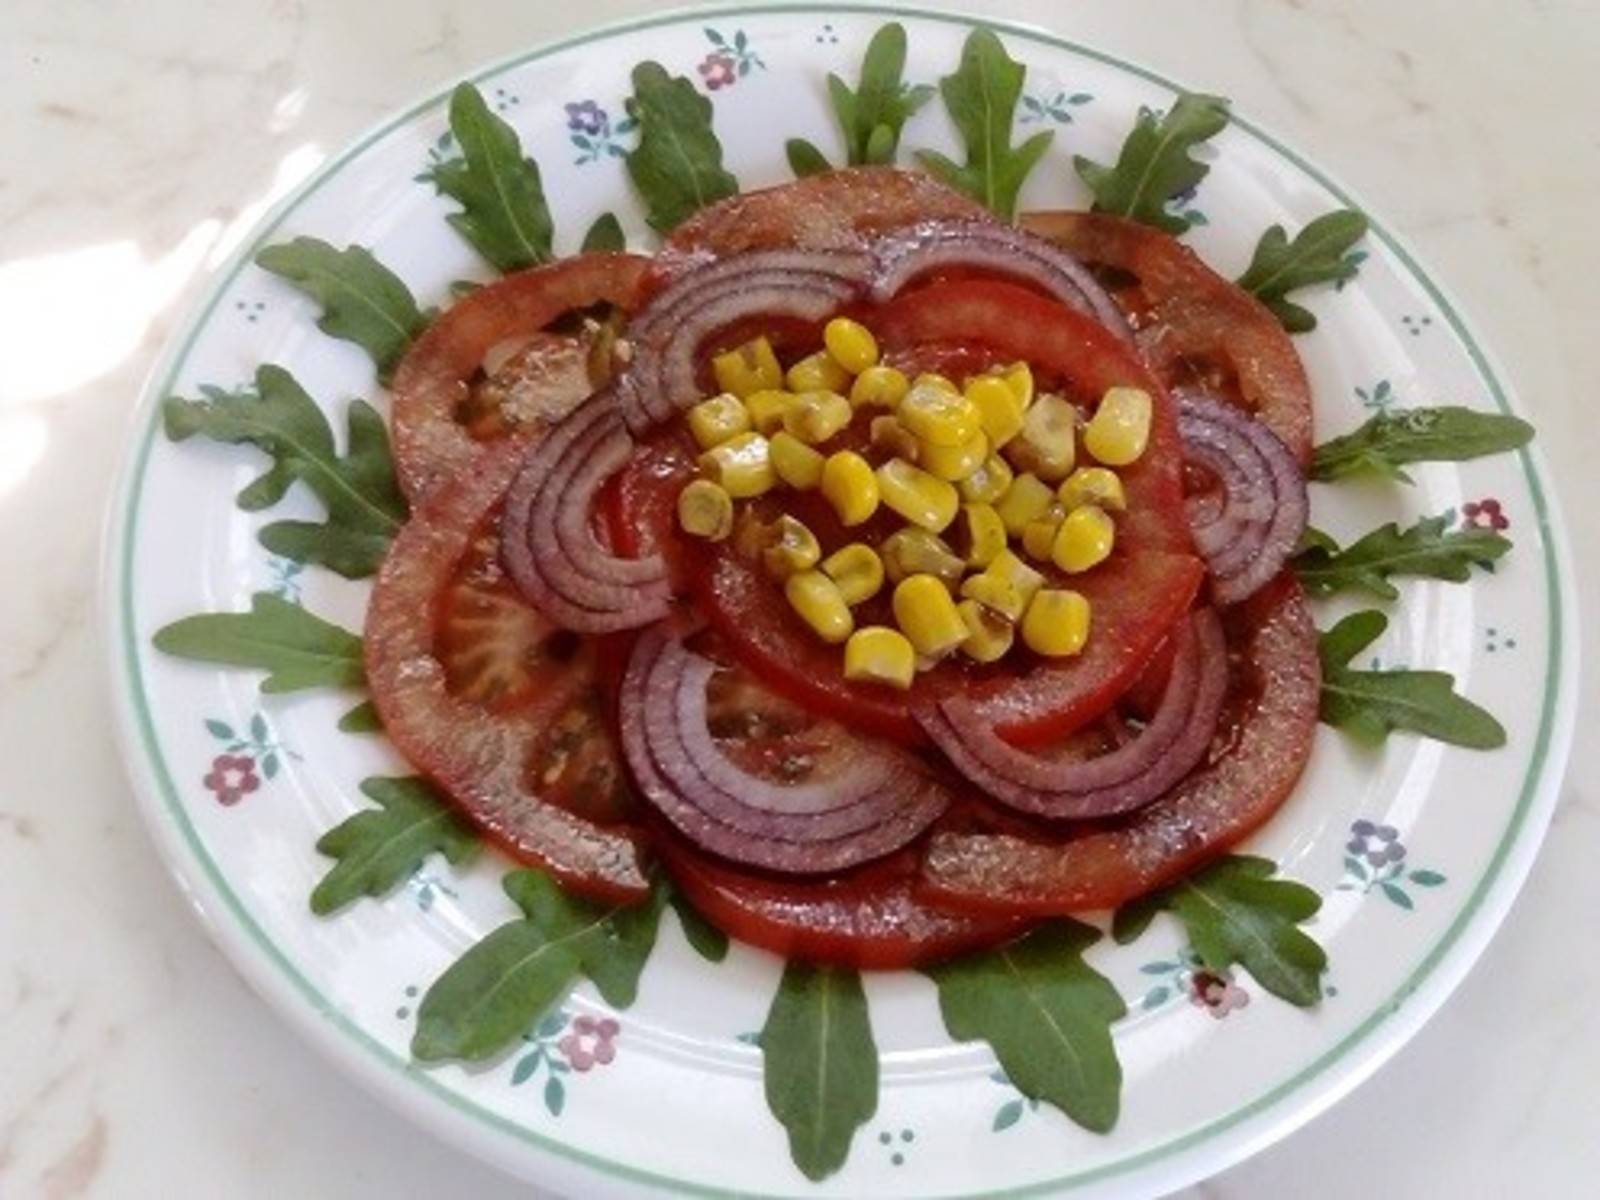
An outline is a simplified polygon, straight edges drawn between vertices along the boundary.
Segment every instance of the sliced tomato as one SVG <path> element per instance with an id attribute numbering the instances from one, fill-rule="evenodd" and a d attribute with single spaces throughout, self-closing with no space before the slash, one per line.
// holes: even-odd
<path id="1" fill-rule="evenodd" d="M 594 643 L 553 627 L 520 601 L 499 567 L 497 508 L 525 453 L 525 438 L 493 443 L 472 470 L 434 490 L 398 534 L 377 577 L 367 612 L 363 650 L 367 679 L 386 733 L 410 762 L 448 794 L 462 811 L 522 860 L 544 867 L 581 894 L 616 901 L 640 900 L 648 891 L 634 829 L 616 822 L 628 813 L 627 791 L 599 683 Z"/>
<path id="2" fill-rule="evenodd" d="M 588 396 L 609 375 L 610 339 L 603 328 L 550 329 L 564 316 L 606 304 L 626 312 L 636 308 L 649 259 L 627 254 L 582 254 L 514 274 L 469 293 L 434 322 L 403 357 L 392 380 L 393 437 L 398 480 L 414 505 L 443 480 L 454 477 L 474 462 L 487 444 L 509 434 L 555 422 Z"/>
<path id="3" fill-rule="evenodd" d="M 1160 800 L 1119 824 L 1067 840 L 1045 843 L 1015 833 L 936 833 L 928 846 L 917 893 L 927 901 L 963 912 L 1039 916 L 1115 907 L 1179 879 L 1248 835 L 1274 814 L 1293 789 L 1309 759 L 1318 717 L 1320 674 L 1316 633 L 1302 589 L 1289 572 L 1227 615 L 1232 660 L 1229 707 L 1208 761 Z"/>
<path id="4" fill-rule="evenodd" d="M 1304 466 L 1309 466 L 1313 441 L 1313 418 L 1309 383 L 1299 357 L 1277 318 L 1256 299 L 1206 266 L 1192 249 L 1160 230 L 1123 218 L 1099 213 L 1058 211 L 1023 214 L 1022 226 L 1058 243 L 1094 267 L 1108 268 L 1113 294 L 1136 328 L 1139 349 L 1169 387 L 1197 383 L 1232 399 L 1255 414 L 1284 441 Z"/>

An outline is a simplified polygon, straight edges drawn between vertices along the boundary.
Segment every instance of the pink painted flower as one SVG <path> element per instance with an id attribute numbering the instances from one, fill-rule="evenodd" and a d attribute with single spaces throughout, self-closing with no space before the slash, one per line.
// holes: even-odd
<path id="1" fill-rule="evenodd" d="M 1204 1009 L 1215 1019 L 1223 1019 L 1232 1011 L 1245 1008 L 1250 1002 L 1249 994 L 1234 982 L 1229 974 L 1197 970 L 1191 978 L 1191 1003 Z"/>
<path id="2" fill-rule="evenodd" d="M 596 1018 L 584 1015 L 574 1018 L 568 1033 L 558 1041 L 557 1046 L 574 1070 L 584 1073 L 597 1064 L 603 1066 L 613 1061 L 616 1053 L 615 1041 L 620 1031 L 619 1023 L 613 1018 Z"/>
<path id="3" fill-rule="evenodd" d="M 1510 520 L 1503 514 L 1501 502 L 1492 496 L 1478 501 L 1465 503 L 1462 507 L 1463 528 L 1490 529 L 1496 531 L 1502 531 L 1509 528 Z"/>
<path id="4" fill-rule="evenodd" d="M 260 780 L 255 771 L 255 762 L 250 756 L 222 754 L 214 759 L 211 771 L 203 777 L 202 782 L 205 787 L 213 792 L 219 803 L 228 806 L 238 803 L 245 795 L 254 791 L 260 786 Z"/>
<path id="5" fill-rule="evenodd" d="M 732 86 L 737 80 L 736 63 L 732 58 L 724 54 L 712 52 L 696 68 L 702 76 L 708 89 L 714 91 L 726 86 Z"/>

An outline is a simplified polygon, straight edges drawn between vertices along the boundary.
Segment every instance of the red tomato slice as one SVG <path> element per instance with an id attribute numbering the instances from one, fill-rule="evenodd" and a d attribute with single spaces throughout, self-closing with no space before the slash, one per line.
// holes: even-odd
<path id="1" fill-rule="evenodd" d="M 1224 851 L 1264 823 L 1288 797 L 1309 759 L 1318 717 L 1320 674 L 1316 632 L 1301 587 L 1290 572 L 1227 615 L 1234 676 L 1229 710 L 1208 764 L 1194 772 L 1169 794 L 1121 824 L 1070 840 L 1045 843 L 1005 833 L 937 833 L 929 844 L 917 893 L 931 902 L 965 912 L 1039 916 L 1118 906 L 1177 880 Z"/>
<path id="2" fill-rule="evenodd" d="M 621 903 L 643 898 L 649 891 L 633 830 L 612 823 L 627 813 L 627 795 L 598 680 L 593 642 L 554 628 L 521 602 L 499 568 L 497 508 L 526 451 L 526 438 L 513 437 L 488 447 L 474 468 L 435 490 L 398 534 L 377 577 L 368 608 L 364 639 L 365 673 L 385 731 L 409 762 L 448 793 L 460 808 L 518 858 L 543 867 L 580 894 Z"/>
<path id="3" fill-rule="evenodd" d="M 398 480 L 414 505 L 443 480 L 457 476 L 473 462 L 488 443 L 514 431 L 553 423 L 582 401 L 609 375 L 609 339 L 590 333 L 541 333 L 566 314 L 607 303 L 630 312 L 639 301 L 639 288 L 650 260 L 632 254 L 582 254 L 515 274 L 469 293 L 435 321 L 403 357 L 392 380 L 393 439 Z"/>
<path id="4" fill-rule="evenodd" d="M 1169 386 L 1199 383 L 1235 400 L 1273 429 L 1305 467 L 1309 466 L 1313 442 L 1313 420 L 1310 391 L 1303 364 L 1278 320 L 1254 297 L 1208 268 L 1190 248 L 1160 230 L 1119 217 L 1090 212 L 1042 212 L 1023 214 L 1022 226 L 1058 243 L 1091 265 L 1113 269 L 1113 294 L 1135 325 L 1140 351 Z"/>

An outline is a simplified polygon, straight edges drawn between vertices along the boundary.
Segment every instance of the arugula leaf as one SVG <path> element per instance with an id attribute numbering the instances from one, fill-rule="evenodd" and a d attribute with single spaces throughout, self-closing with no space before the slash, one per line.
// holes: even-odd
<path id="1" fill-rule="evenodd" d="M 396 778 L 373 777 L 362 782 L 360 789 L 380 806 L 354 814 L 322 836 L 316 844 L 318 852 L 338 860 L 311 892 L 310 909 L 319 916 L 330 913 L 364 895 L 379 897 L 410 876 L 430 852 L 438 851 L 452 864 L 464 863 L 477 849 L 480 841 L 474 831 L 425 780 L 416 777 Z"/>
<path id="2" fill-rule="evenodd" d="M 1085 963 L 1081 953 L 1100 938 L 1093 928 L 1068 918 L 1045 923 L 1015 942 L 925 970 L 938 986 L 940 1008 L 948 1033 L 957 1040 L 987 1039 L 1012 1083 L 1028 1098 L 1047 1100 L 1088 1130 L 1105 1133 L 1115 1125 L 1119 1114 L 1122 1073 L 1112 1040 L 1111 1025 L 1126 1014 L 1125 1003 L 1111 983 Z"/>
<path id="3" fill-rule="evenodd" d="M 405 283 L 383 265 L 364 247 L 354 244 L 341 251 L 326 242 L 312 237 L 299 237 L 288 243 L 265 247 L 256 256 L 257 266 L 286 279 L 324 307 L 317 326 L 327 335 L 354 342 L 367 351 L 384 383 L 415 337 L 421 333 L 428 322 Z"/>
<path id="4" fill-rule="evenodd" d="M 721 963 L 728 953 L 729 941 L 727 935 L 707 920 L 680 892 L 673 890 L 670 895 L 669 902 L 677 915 L 686 940 L 701 958 L 713 963 Z"/>
<path id="5" fill-rule="evenodd" d="M 1324 214 L 1308 223 L 1291 242 L 1281 224 L 1271 226 L 1260 238 L 1249 266 L 1236 282 L 1241 288 L 1256 295 L 1274 313 L 1288 332 L 1306 332 L 1316 327 L 1315 315 L 1287 299 L 1288 292 L 1319 283 L 1343 283 L 1356 275 L 1360 260 L 1348 254 L 1369 229 L 1366 216 L 1357 210 L 1343 209 Z"/>
<path id="6" fill-rule="evenodd" d="M 1422 577 L 1461 582 L 1468 580 L 1474 564 L 1487 567 L 1511 549 L 1512 543 L 1497 532 L 1481 529 L 1450 530 L 1445 515 L 1421 520 L 1403 532 L 1394 521 L 1374 529 L 1343 550 L 1325 532 L 1307 530 L 1307 544 L 1291 562 L 1304 585 L 1316 595 L 1330 595 L 1347 588 L 1360 588 L 1387 601 L 1397 599 L 1399 592 L 1388 580 L 1392 575 Z"/>
<path id="7" fill-rule="evenodd" d="M 1453 677 L 1446 672 L 1422 670 L 1363 671 L 1349 668 L 1348 663 L 1383 633 L 1389 621 L 1380 611 L 1368 610 L 1349 615 L 1320 636 L 1319 649 L 1322 665 L 1321 720 L 1372 744 L 1383 741 L 1392 730 L 1407 730 L 1467 748 L 1494 749 L 1506 744 L 1505 730 L 1491 714 L 1455 692 Z"/>
<path id="8" fill-rule="evenodd" d="M 203 614 L 181 619 L 158 630 L 151 639 L 159 650 L 178 657 L 268 671 L 260 687 L 263 693 L 282 693 L 314 687 L 352 687 L 364 682 L 361 638 L 271 593 L 255 593 L 248 613 Z"/>
<path id="9" fill-rule="evenodd" d="M 1253 856 L 1229 855 L 1177 883 L 1116 912 L 1112 932 L 1120 945 L 1137 939 L 1157 911 L 1169 910 L 1182 922 L 1194 953 L 1208 970 L 1220 972 L 1240 963 L 1264 989 L 1299 1007 L 1311 1006 L 1322 999 L 1321 978 L 1327 964 L 1326 953 L 1298 925 L 1316 914 L 1322 902 L 1313 889 L 1289 880 L 1272 878 L 1278 869 L 1271 860 Z"/>
<path id="10" fill-rule="evenodd" d="M 551 260 L 553 225 L 536 160 L 523 155 L 519 137 L 512 126 L 495 114 L 474 85 L 463 82 L 453 91 L 449 108 L 450 127 L 463 156 L 437 162 L 423 175 L 438 191 L 462 204 L 462 211 L 448 215 L 447 221 L 494 266 L 505 273 Z"/>
<path id="11" fill-rule="evenodd" d="M 418 1060 L 485 1060 L 512 1043 L 546 1010 L 559 1000 L 579 973 L 587 974 L 610 1005 L 624 1008 L 635 998 L 639 976 L 652 948 L 664 895 L 659 887 L 644 904 L 628 907 L 602 906 L 567 895 L 547 876 L 535 870 L 517 870 L 506 875 L 502 886 L 524 915 L 496 929 L 472 947 L 431 985 L 419 1006 L 411 1051 Z"/>
<path id="12" fill-rule="evenodd" d="M 1310 476 L 1314 480 L 1331 481 L 1362 474 L 1373 474 L 1411 483 L 1410 476 L 1401 468 L 1408 464 L 1433 461 L 1462 461 L 1522 447 L 1534 437 L 1534 427 L 1517 417 L 1483 412 L 1457 406 L 1397 409 L 1374 416 L 1353 432 L 1316 446 Z"/>
<path id="13" fill-rule="evenodd" d="M 809 1180 L 820 1181 L 844 1164 L 856 1129 L 875 1114 L 878 1098 L 879 1060 L 859 975 L 852 970 L 789 962 L 758 1040 L 763 1055 L 765 1095 L 769 1109 L 787 1131 L 792 1159 Z"/>
<path id="14" fill-rule="evenodd" d="M 971 196 L 1003 218 L 1010 219 L 1015 215 L 1017 196 L 1025 178 L 1042 157 L 1055 136 L 1050 131 L 1036 134 L 1017 147 L 1010 145 L 1014 116 L 1027 68 L 1009 56 L 999 38 L 991 30 L 975 28 L 965 41 L 958 71 L 941 79 L 939 87 L 947 110 L 967 149 L 967 163 L 961 166 L 939 152 L 921 149 L 915 157 L 935 176 Z"/>
<path id="15" fill-rule="evenodd" d="M 1229 121 L 1227 98 L 1195 93 L 1182 93 L 1161 119 L 1148 109 L 1141 109 L 1134 127 L 1122 145 L 1115 167 L 1106 167 L 1080 155 L 1073 158 L 1076 169 L 1095 197 L 1094 209 L 1133 219 L 1178 236 L 1187 230 L 1192 222 L 1184 217 L 1167 212 L 1165 206 L 1174 197 L 1196 187 L 1211 169 L 1208 164 L 1190 157 L 1190 150 L 1219 133 Z"/>
<path id="16" fill-rule="evenodd" d="M 173 441 L 182 441 L 196 434 L 229 444 L 252 443 L 272 457 L 273 465 L 237 495 L 238 506 L 252 512 L 279 502 L 295 480 L 304 483 L 327 508 L 327 522 L 279 521 L 260 530 L 259 539 L 269 550 L 300 562 L 320 563 L 350 579 L 374 574 L 389 543 L 406 516 L 406 504 L 397 487 L 384 420 L 365 401 L 351 400 L 348 410 L 348 455 L 340 458 L 327 418 L 288 372 L 269 363 L 257 369 L 254 389 L 230 393 L 202 387 L 202 400 L 167 399 L 163 406 L 164 430 Z"/>
<path id="17" fill-rule="evenodd" d="M 337 727 L 341 732 L 356 733 L 372 733 L 382 731 L 382 722 L 372 701 L 365 701 L 345 713 L 338 722 Z"/>
<path id="18" fill-rule="evenodd" d="M 903 80 L 907 43 L 904 27 L 896 21 L 881 26 L 870 41 L 863 57 L 858 88 L 853 92 L 840 76 L 830 73 L 828 79 L 829 94 L 845 141 L 847 165 L 888 164 L 894 161 L 904 123 L 932 96 L 934 88 L 924 85 L 905 87 Z M 792 139 L 785 144 L 789 162 L 797 177 L 831 169 L 828 160 L 814 145 L 803 139 Z"/>
<path id="19" fill-rule="evenodd" d="M 647 206 L 647 222 L 663 235 L 705 205 L 739 192 L 738 180 L 722 167 L 722 147 L 712 127 L 712 104 L 685 76 L 670 76 L 659 63 L 648 61 L 636 65 L 632 72 L 633 94 L 626 102 L 627 112 L 639 124 L 639 141 L 625 157 L 627 172 Z"/>
<path id="20" fill-rule="evenodd" d="M 584 236 L 581 246 L 582 252 L 620 252 L 626 250 L 626 237 L 615 214 L 608 211 L 595 219 Z"/>

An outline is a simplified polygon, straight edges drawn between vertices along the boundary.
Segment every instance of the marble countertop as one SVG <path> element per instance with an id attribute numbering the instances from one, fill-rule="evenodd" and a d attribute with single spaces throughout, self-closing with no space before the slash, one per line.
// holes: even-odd
<path id="1" fill-rule="evenodd" d="M 585 24 L 644 12 L 647 0 L 593 0 L 586 5 L 398 0 L 382 5 L 273 0 L 223 6 L 192 0 L 133 5 L 74 0 L 8 0 L 0 14 L 0 545 L 0 973 L 0 1196 L 29 1197 L 529 1196 L 527 1189 L 421 1135 L 330 1068 L 246 989 L 197 925 L 143 833 L 114 748 L 95 617 L 99 522 L 141 379 L 207 270 L 225 257 L 266 205 L 379 115 L 484 60 Z M 1587 118 L 1600 109 L 1600 7 L 1596 0 L 1231 0 L 1194 4 L 987 0 L 984 12 L 1040 23 L 1228 96 L 1368 198 L 1455 293 L 1501 358 L 1539 426 L 1585 573 L 1600 568 L 1600 543 L 1589 520 L 1600 442 L 1590 394 L 1600 260 L 1600 141 Z M 1580 738 L 1560 810 L 1526 891 L 1489 951 L 1439 1017 L 1378 1076 L 1312 1126 L 1192 1192 L 1193 1197 L 1342 1197 L 1376 1189 L 1404 1196 L 1579 1195 L 1600 1172 L 1600 1046 L 1588 1015 L 1600 978 L 1590 927 L 1600 904 L 1600 803 L 1583 791 L 1600 749 Z M 1582 690 L 1587 714 L 1600 718 L 1593 678 Z"/>

